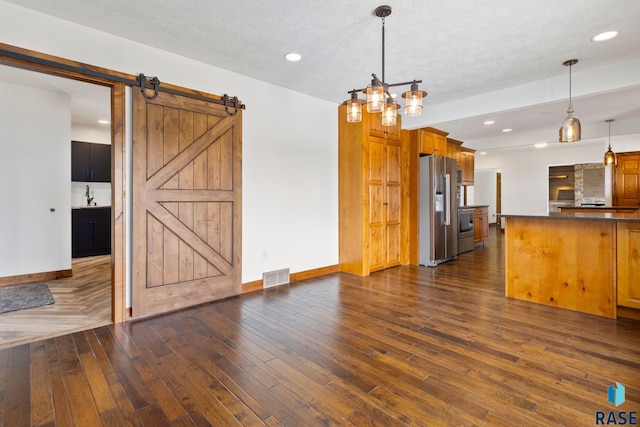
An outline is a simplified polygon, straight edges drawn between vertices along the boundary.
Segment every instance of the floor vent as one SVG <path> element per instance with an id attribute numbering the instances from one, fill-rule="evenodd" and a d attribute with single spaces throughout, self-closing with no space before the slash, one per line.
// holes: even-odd
<path id="1" fill-rule="evenodd" d="M 264 289 L 290 283 L 290 272 L 288 268 L 284 269 L 268 272 L 263 273 L 263 287 Z"/>

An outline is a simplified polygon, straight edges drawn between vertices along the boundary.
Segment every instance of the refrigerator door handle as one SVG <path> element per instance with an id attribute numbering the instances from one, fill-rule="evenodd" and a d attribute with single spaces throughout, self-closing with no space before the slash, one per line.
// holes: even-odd
<path id="1" fill-rule="evenodd" d="M 451 174 L 444 174 L 445 188 L 445 201 L 444 205 L 445 209 L 445 214 L 444 225 L 451 225 L 451 210 L 450 206 L 451 194 L 451 190 L 450 186 L 451 180 Z"/>

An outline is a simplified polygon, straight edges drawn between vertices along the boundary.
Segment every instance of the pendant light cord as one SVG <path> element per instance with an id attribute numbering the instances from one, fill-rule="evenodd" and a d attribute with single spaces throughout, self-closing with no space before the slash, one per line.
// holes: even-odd
<path id="1" fill-rule="evenodd" d="M 572 91 L 572 64 L 569 65 L 570 69 L 570 82 L 569 87 L 570 91 L 569 96 L 569 108 L 567 112 L 571 114 L 572 112 L 573 114 L 572 101 L 572 95 L 571 97 Z"/>
<path id="2" fill-rule="evenodd" d="M 383 84 L 386 80 L 385 79 L 385 18 L 384 16 L 380 19 L 382 19 L 382 74 L 381 74 Z"/>

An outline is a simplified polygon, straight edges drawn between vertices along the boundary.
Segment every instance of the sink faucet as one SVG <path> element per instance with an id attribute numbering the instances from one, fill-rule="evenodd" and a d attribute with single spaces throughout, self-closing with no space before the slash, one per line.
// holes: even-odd
<path id="1" fill-rule="evenodd" d="M 87 199 L 87 206 L 90 206 L 94 198 L 92 195 L 93 195 L 93 192 L 90 191 L 90 189 L 89 185 L 86 185 L 86 191 L 85 195 Z"/>

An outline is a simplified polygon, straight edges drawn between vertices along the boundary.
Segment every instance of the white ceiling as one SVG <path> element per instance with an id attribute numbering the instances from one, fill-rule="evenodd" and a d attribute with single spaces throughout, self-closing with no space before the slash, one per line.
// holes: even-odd
<path id="1" fill-rule="evenodd" d="M 568 68 L 561 65 L 564 60 L 578 58 L 573 74 L 640 57 L 640 0 L 494 0 L 487 2 L 472 0 L 414 0 L 373 2 L 368 0 L 327 0 L 320 2 L 288 0 L 256 0 L 234 1 L 210 0 L 110 0 L 7 0 L 12 3 L 178 54 L 336 103 L 345 101 L 349 89 L 366 87 L 373 72 L 381 75 L 381 20 L 372 13 L 379 4 L 391 4 L 394 13 L 386 19 L 386 79 L 389 83 L 423 79 L 421 88 L 429 93 L 425 101 L 425 112 L 436 111 L 439 105 L 469 99 L 482 103 L 482 94 L 556 78 L 568 97 Z M 565 100 L 523 102 L 520 108 L 504 108 L 497 104 L 434 123 L 426 114 L 419 120 L 405 121 L 411 127 L 431 125 L 450 132 L 451 136 L 474 148 L 489 149 L 501 144 L 520 145 L 532 138 L 529 134 L 549 135 L 547 142 L 553 141 L 568 104 Z M 632 86 L 586 91 L 573 104 L 583 124 L 583 135 L 602 137 L 604 119 L 611 118 L 640 123 L 640 81 L 639 77 Z M 608 42 L 592 43 L 590 37 L 609 29 L 619 30 L 621 36 Z M 291 64 L 282 58 L 291 51 L 302 54 L 302 61 Z M 514 129 L 506 142 L 500 131 L 503 125 Z M 497 121 L 495 127 L 483 127 L 482 122 L 486 117 Z M 578 78 L 574 78 L 574 93 L 580 91 Z"/>

